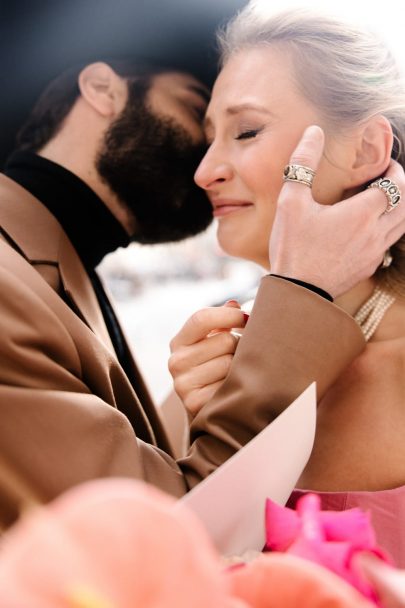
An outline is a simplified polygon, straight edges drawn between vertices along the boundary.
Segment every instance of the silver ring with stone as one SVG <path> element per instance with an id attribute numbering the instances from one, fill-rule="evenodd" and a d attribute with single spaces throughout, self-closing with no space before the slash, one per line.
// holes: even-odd
<path id="1" fill-rule="evenodd" d="M 312 187 L 313 180 L 316 172 L 309 167 L 297 164 L 291 164 L 285 166 L 283 180 L 288 181 L 296 182 L 304 184 L 310 188 Z"/>
<path id="2" fill-rule="evenodd" d="M 384 213 L 388 213 L 397 207 L 401 200 L 401 194 L 400 190 L 396 184 L 390 178 L 384 177 L 373 181 L 368 187 L 371 188 L 375 187 L 380 189 L 385 195 L 387 199 L 387 206 Z"/>

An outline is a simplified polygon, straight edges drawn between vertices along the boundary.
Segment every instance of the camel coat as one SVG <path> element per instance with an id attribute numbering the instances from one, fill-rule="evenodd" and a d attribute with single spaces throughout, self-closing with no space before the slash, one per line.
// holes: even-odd
<path id="1" fill-rule="evenodd" d="M 240 341 L 229 375 L 221 388 L 194 420 L 191 429 L 191 446 L 188 456 L 177 462 L 167 453 L 167 441 L 159 415 L 150 400 L 142 395 L 144 387 L 140 377 L 139 395 L 135 394 L 114 353 L 92 285 L 71 243 L 58 222 L 38 200 L 10 179 L 0 175 L 0 521 L 5 525 L 15 517 L 22 494 L 46 501 L 72 485 L 95 477 L 124 476 L 146 480 L 179 497 L 206 476 L 267 425 L 305 388 L 315 379 L 321 396 L 365 346 L 362 334 L 351 318 L 332 304 L 308 290 L 274 277 L 264 277 L 248 325 Z"/>

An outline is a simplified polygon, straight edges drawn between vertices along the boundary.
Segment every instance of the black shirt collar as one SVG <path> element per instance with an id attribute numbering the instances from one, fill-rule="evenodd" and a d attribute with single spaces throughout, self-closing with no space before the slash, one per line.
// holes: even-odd
<path id="1" fill-rule="evenodd" d="M 20 151 L 14 153 L 8 160 L 4 173 L 40 200 L 61 224 L 76 250 L 84 266 L 89 270 L 94 268 L 106 254 L 111 252 L 120 247 L 126 247 L 130 241 L 130 237 L 119 222 L 93 190 L 73 173 L 55 163 L 28 151 Z"/>

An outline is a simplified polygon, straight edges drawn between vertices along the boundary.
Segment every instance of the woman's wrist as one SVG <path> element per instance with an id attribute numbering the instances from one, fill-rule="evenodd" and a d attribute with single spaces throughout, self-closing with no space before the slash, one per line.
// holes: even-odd
<path id="1" fill-rule="evenodd" d="M 321 288 L 310 283 L 305 282 L 294 278 L 284 276 L 271 273 L 269 275 L 275 277 L 287 280 L 312 291 L 333 303 L 333 297 L 326 291 Z"/>

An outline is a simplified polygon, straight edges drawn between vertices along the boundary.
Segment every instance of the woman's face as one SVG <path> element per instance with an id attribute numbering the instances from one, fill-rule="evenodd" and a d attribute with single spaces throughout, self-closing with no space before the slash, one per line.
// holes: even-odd
<path id="1" fill-rule="evenodd" d="M 255 261 L 265 267 L 269 267 L 268 244 L 278 196 L 283 183 L 283 172 L 291 154 L 307 126 L 315 124 L 325 128 L 320 112 L 297 91 L 288 55 L 279 50 L 268 46 L 240 51 L 231 58 L 218 76 L 206 114 L 206 132 L 209 148 L 195 174 L 196 183 L 206 191 L 214 208 L 214 214 L 218 221 L 218 239 L 223 250 L 232 255 Z M 347 147 L 336 139 L 327 135 L 327 160 L 325 154 L 317 171 L 313 189 L 314 199 L 321 203 L 329 204 L 344 198 L 345 164 L 348 156 Z"/>

